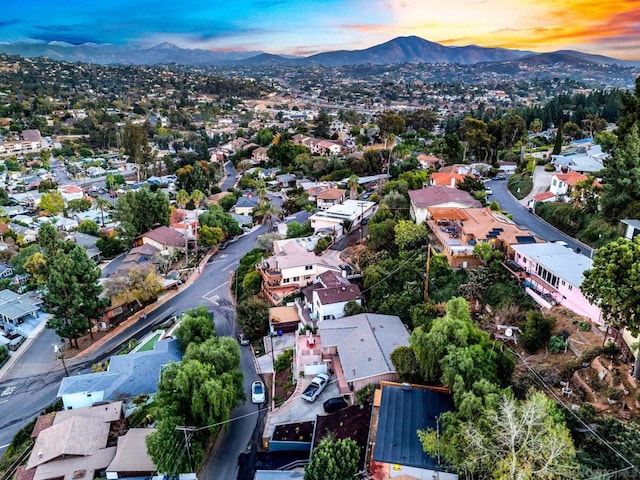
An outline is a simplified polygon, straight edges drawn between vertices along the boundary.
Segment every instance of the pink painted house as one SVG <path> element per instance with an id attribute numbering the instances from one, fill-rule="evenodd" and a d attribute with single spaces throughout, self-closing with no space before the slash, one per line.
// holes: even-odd
<path id="1" fill-rule="evenodd" d="M 562 305 L 580 315 L 587 317 L 593 322 L 599 324 L 603 323 L 602 314 L 599 307 L 589 302 L 581 292 L 580 287 L 584 279 L 584 272 L 592 267 L 592 260 L 559 243 L 535 243 L 537 244 L 512 245 L 515 263 L 520 270 L 514 273 L 524 282 L 527 293 L 541 305 L 548 308 L 556 304 Z"/>

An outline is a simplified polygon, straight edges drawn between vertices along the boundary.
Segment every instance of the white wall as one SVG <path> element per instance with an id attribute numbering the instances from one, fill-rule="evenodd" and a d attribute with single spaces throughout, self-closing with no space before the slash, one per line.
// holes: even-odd
<path id="1" fill-rule="evenodd" d="M 104 391 L 99 391 L 95 392 L 80 392 L 71 394 L 63 395 L 62 397 L 64 409 L 68 409 L 72 408 L 74 409 L 86 407 L 90 407 L 95 402 L 103 401 L 104 397 Z"/>
<path id="2" fill-rule="evenodd" d="M 392 478 L 398 477 L 402 475 L 406 475 L 421 480 L 431 480 L 435 479 L 442 480 L 458 480 L 458 475 L 450 473 L 438 472 L 433 470 L 421 469 L 413 467 L 397 465 L 395 467 L 391 464 L 389 477 Z"/>
<path id="3" fill-rule="evenodd" d="M 307 270 L 305 265 L 281 269 L 282 277 L 281 285 L 284 286 L 293 285 L 297 285 L 300 287 L 305 287 L 315 282 L 316 277 L 330 269 L 324 266 L 316 264 L 312 264 L 310 270 Z M 288 279 L 288 282 L 285 283 L 284 279 Z M 298 280 L 294 280 L 297 276 Z"/>
<path id="4" fill-rule="evenodd" d="M 316 290 L 313 293 L 313 297 L 314 313 L 318 314 L 317 320 L 322 321 L 325 316 L 332 316 L 332 318 L 340 318 L 344 317 L 344 309 L 347 302 L 341 302 L 330 304 L 324 305 L 320 304 Z M 361 306 L 361 300 L 357 298 L 356 302 Z"/>
<path id="5" fill-rule="evenodd" d="M 321 373 L 327 374 L 327 364 L 323 362 L 319 362 L 312 364 L 307 364 L 303 365 L 303 371 L 305 376 L 314 376 Z"/>

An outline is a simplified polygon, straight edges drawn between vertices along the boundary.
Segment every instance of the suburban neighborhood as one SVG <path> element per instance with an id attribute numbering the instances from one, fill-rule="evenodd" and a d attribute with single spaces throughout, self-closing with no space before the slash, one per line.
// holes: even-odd
<path id="1" fill-rule="evenodd" d="M 233 65 L 217 68 L 170 65 L 105 65 L 0 54 L 0 472 L 2 480 L 117 479 L 324 479 L 637 478 L 640 399 L 638 263 L 640 259 L 640 185 L 637 181 L 640 82 L 633 67 L 592 65 L 592 76 L 578 68 L 539 63 L 539 77 L 511 75 L 506 67 L 434 66 L 446 83 L 410 63 L 400 68 L 307 66 Z"/>

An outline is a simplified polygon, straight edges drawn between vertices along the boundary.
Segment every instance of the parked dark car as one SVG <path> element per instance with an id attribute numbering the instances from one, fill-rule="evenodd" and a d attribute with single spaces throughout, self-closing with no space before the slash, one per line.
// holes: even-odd
<path id="1" fill-rule="evenodd" d="M 347 407 L 348 403 L 344 399 L 343 397 L 335 397 L 327 400 L 323 403 L 323 408 L 325 412 L 329 414 L 334 413 L 343 409 Z"/>

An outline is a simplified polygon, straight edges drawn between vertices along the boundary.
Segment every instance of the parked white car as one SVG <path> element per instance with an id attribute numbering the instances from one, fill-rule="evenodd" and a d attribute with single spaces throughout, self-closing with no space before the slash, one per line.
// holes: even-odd
<path id="1" fill-rule="evenodd" d="M 255 381 L 252 385 L 251 390 L 251 399 L 252 403 L 257 404 L 263 404 L 266 400 L 265 388 L 263 382 L 259 381 Z"/>
<path id="2" fill-rule="evenodd" d="M 302 394 L 302 398 L 308 402 L 312 402 L 316 400 L 329 383 L 329 376 L 326 374 L 318 374 L 312 381 L 311 383 Z"/>

